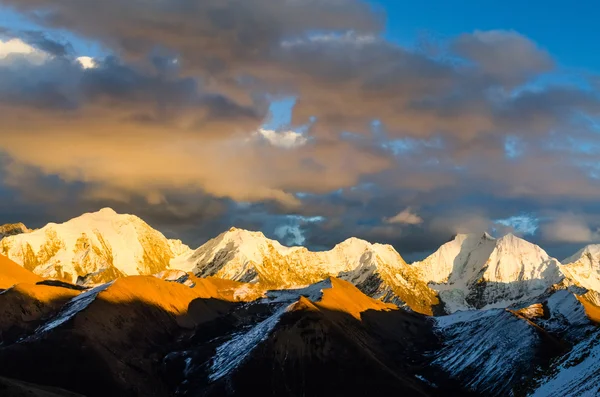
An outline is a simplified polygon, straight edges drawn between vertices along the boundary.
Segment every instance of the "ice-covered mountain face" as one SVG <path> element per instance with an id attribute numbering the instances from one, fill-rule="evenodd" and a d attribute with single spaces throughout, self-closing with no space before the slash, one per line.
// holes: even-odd
<path id="1" fill-rule="evenodd" d="M 561 269 L 569 279 L 577 285 L 596 292 L 600 292 L 600 245 L 588 245 L 571 257 L 568 258 L 563 261 L 564 265 Z"/>
<path id="2" fill-rule="evenodd" d="M 192 253 L 176 259 L 172 267 L 195 273 L 198 277 L 213 276 L 236 281 L 261 283 L 270 288 L 287 288 L 305 286 L 332 276 L 351 282 L 369 296 L 386 301 L 408 306 L 414 310 L 422 313 L 433 314 L 440 305 L 436 292 L 430 289 L 418 276 L 417 272 L 404 261 L 400 255 L 389 245 L 374 244 L 355 238 L 351 238 L 337 245 L 331 251 L 313 252 L 303 247 L 285 247 L 278 242 L 267 238 L 262 233 L 233 228 L 209 241 Z"/>
<path id="3" fill-rule="evenodd" d="M 461 310 L 485 308 L 501 308 L 536 296 L 542 293 L 549 287 L 561 281 L 565 277 L 560 269 L 560 263 L 538 246 L 510 234 L 498 239 L 487 234 L 481 235 L 473 235 L 459 234 L 451 241 L 443 245 L 434 253 L 424 260 L 413 264 L 419 275 L 429 286 L 438 291 L 447 311 L 451 313 Z"/>
<path id="4" fill-rule="evenodd" d="M 1 225 L 0 228 L 0 240 L 7 236 L 18 235 L 18 234 L 27 233 L 31 232 L 31 230 L 26 227 L 23 223 L 15 223 L 13 224 L 9 224 Z"/>
<path id="5" fill-rule="evenodd" d="M 74 283 L 95 284 L 109 281 L 125 275 L 143 275 L 154 274 L 169 268 L 171 260 L 176 256 L 186 254 L 190 249 L 178 240 L 170 240 L 136 216 L 118 214 L 111 209 L 106 208 L 97 212 L 85 214 L 61 224 L 51 223 L 40 229 L 31 232 L 6 237 L 0 241 L 0 252 L 25 268 L 45 278 L 54 278 Z"/>

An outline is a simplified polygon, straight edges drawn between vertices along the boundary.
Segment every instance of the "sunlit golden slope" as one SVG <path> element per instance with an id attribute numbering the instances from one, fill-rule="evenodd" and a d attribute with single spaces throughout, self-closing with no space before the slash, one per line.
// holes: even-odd
<path id="1" fill-rule="evenodd" d="M 333 277 L 330 278 L 331 288 L 324 289 L 321 299 L 315 303 L 316 307 L 347 313 L 359 320 L 361 319 L 361 313 L 370 310 L 382 311 L 397 310 L 397 306 L 370 298 L 364 294 L 353 285 L 348 282 Z"/>
<path id="2" fill-rule="evenodd" d="M 42 280 L 42 278 L 25 269 L 6 257 L 7 256 L 0 255 L 0 289 L 4 289 L 9 288 L 15 284 L 20 283 L 35 283 Z"/>

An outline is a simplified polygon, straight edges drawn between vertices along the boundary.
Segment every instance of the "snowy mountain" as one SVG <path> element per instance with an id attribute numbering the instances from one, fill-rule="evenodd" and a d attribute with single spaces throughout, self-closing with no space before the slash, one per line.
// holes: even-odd
<path id="1" fill-rule="evenodd" d="M 558 261 L 550 256 L 538 246 L 510 234 L 498 239 L 487 234 L 481 235 L 473 235 L 459 234 L 451 241 L 443 245 L 434 253 L 423 261 L 414 263 L 412 267 L 418 271 L 419 277 L 431 287 L 439 292 L 440 297 L 449 313 L 476 308 L 501 308 L 537 296 L 564 278 Z"/>
<path id="2" fill-rule="evenodd" d="M 169 240 L 136 217 L 104 209 L 68 221 L 5 237 L 0 242 L 0 375 L 41 385 L 63 388 L 91 396 L 118 395 L 166 396 L 171 395 L 238 396 L 257 389 L 270 390 L 273 395 L 369 395 L 374 389 L 389 395 L 512 396 L 594 395 L 598 394 L 600 294 L 597 290 L 600 246 L 589 246 L 577 253 L 569 264 L 562 265 L 537 246 L 510 234 L 497 240 L 489 235 L 458 235 L 423 261 L 408 265 L 392 247 L 351 238 L 326 251 L 313 252 L 303 247 L 286 247 L 260 233 L 233 228 L 193 251 L 179 241 Z M 431 318 L 445 308 L 450 314 Z"/>
<path id="3" fill-rule="evenodd" d="M 394 248 L 388 245 L 374 244 L 355 238 L 351 238 L 337 245 L 331 251 L 313 252 L 303 247 L 285 247 L 278 242 L 267 238 L 261 233 L 233 228 L 209 241 L 193 252 L 175 259 L 171 265 L 175 268 L 190 271 L 200 277 L 212 276 L 231 280 L 255 283 L 259 282 L 270 288 L 290 288 L 308 285 L 332 276 L 351 282 L 369 296 L 386 301 L 408 306 L 418 312 L 429 314 L 439 311 L 439 301 L 436 293 L 420 280 L 416 271 L 406 263 Z"/>
<path id="4" fill-rule="evenodd" d="M 568 258 L 563 261 L 564 265 L 561 269 L 569 279 L 575 283 L 575 284 L 590 290 L 600 293 L 600 245 L 588 245 L 579 251 L 574 255 Z"/>
<path id="5" fill-rule="evenodd" d="M 201 278 L 172 268 L 151 276 L 128 276 L 89 289 L 41 280 L 13 262 L 0 263 L 0 274 L 12 278 L 0 295 L 0 376 L 41 385 L 62 388 L 89 396 L 123 395 L 159 397 L 175 395 L 244 396 L 259 390 L 269 390 L 271 395 L 351 396 L 371 394 L 373 390 L 390 395 L 433 396 L 514 396 L 595 395 L 598 390 L 598 327 L 587 317 L 587 311 L 577 295 L 561 283 L 528 302 L 522 309 L 478 309 L 434 318 L 398 308 L 392 304 L 369 298 L 350 283 L 331 277 L 302 288 L 264 291 L 260 284 L 248 284 L 212 277 Z"/>
<path id="6" fill-rule="evenodd" d="M 136 216 L 118 214 L 111 209 L 106 208 L 97 212 L 85 214 L 61 224 L 51 223 L 40 229 L 27 233 L 8 236 L 0 241 L 0 252 L 27 269 L 45 278 L 54 278 L 75 283 L 93 284 L 109 281 L 125 275 L 154 274 L 169 268 L 172 258 L 186 253 L 190 249 L 178 240 L 169 240 Z"/>

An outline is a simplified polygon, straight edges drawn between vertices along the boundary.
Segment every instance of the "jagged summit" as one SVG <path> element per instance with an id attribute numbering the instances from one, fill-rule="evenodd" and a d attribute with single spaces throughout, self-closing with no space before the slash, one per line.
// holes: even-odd
<path id="1" fill-rule="evenodd" d="M 567 264 L 573 263 L 578 261 L 585 257 L 593 257 L 600 256 L 600 244 L 591 244 L 584 247 L 571 256 L 563 260 L 562 263 L 566 265 Z"/>
<path id="2" fill-rule="evenodd" d="M 96 212 L 87 213 L 60 224 L 51 223 L 40 229 L 27 233 L 7 237 L 0 241 L 0 252 L 34 273 L 47 278 L 54 278 L 74 283 L 78 281 L 86 283 L 95 283 L 112 280 L 125 275 L 154 274 L 169 267 L 170 260 L 176 256 L 184 253 L 190 249 L 178 240 L 168 240 L 159 232 L 153 229 L 141 219 L 133 215 L 119 214 L 109 208 L 104 208 Z"/>
<path id="3" fill-rule="evenodd" d="M 20 223 L 5 224 L 0 226 L 0 240 L 7 236 L 16 235 L 24 233 L 28 233 L 32 231 L 23 224 L 24 223 L 18 222 Z"/>
<path id="4" fill-rule="evenodd" d="M 563 261 L 564 265 L 560 268 L 570 281 L 577 285 L 585 288 L 599 294 L 600 292 L 600 244 L 593 244 L 585 247 L 572 256 Z"/>
<path id="5" fill-rule="evenodd" d="M 559 262 L 538 246 L 510 233 L 496 240 L 488 235 L 457 235 L 455 239 L 443 245 L 427 259 L 412 264 L 419 272 L 422 279 L 439 292 L 441 298 L 450 312 L 472 308 L 491 307 L 506 307 L 520 300 L 540 294 L 550 286 L 558 282 L 564 277 L 559 267 Z"/>
<path id="6" fill-rule="evenodd" d="M 495 237 L 491 236 L 488 232 L 484 232 L 483 236 L 482 237 L 482 238 L 490 240 L 495 240 Z"/>

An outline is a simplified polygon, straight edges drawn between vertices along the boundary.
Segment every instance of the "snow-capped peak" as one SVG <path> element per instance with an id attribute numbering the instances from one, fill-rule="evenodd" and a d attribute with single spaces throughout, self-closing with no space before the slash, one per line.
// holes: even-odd
<path id="1" fill-rule="evenodd" d="M 572 256 L 564 260 L 565 265 L 561 266 L 561 270 L 565 273 L 569 280 L 580 286 L 600 294 L 600 245 L 594 244 L 585 247 Z"/>
<path id="2" fill-rule="evenodd" d="M 482 237 L 483 239 L 494 240 L 496 239 L 487 232 L 484 232 L 483 236 Z"/>
<path id="3" fill-rule="evenodd" d="M 124 275 L 153 274 L 168 268 L 170 260 L 177 255 L 190 250 L 178 240 L 169 240 L 135 215 L 119 214 L 110 208 L 104 208 L 96 212 L 87 213 L 60 224 L 50 223 L 44 227 L 29 233 L 6 237 L 0 243 L 0 252 L 26 268 L 43 277 L 62 279 L 71 282 L 77 282 L 80 277 L 85 282 L 96 283 L 108 281 Z"/>
<path id="4" fill-rule="evenodd" d="M 600 257 L 600 244 L 592 244 L 586 246 L 578 251 L 573 255 L 567 258 L 562 261 L 563 264 L 568 264 L 573 263 L 578 261 L 584 257 L 588 256 L 596 257 L 596 256 Z"/>
<path id="5" fill-rule="evenodd" d="M 107 216 L 114 216 L 118 215 L 116 211 L 109 207 L 104 207 L 97 212 L 97 214 Z"/>
<path id="6" fill-rule="evenodd" d="M 412 265 L 419 270 L 423 279 L 438 290 L 449 311 L 454 311 L 473 307 L 478 308 L 492 305 L 496 307 L 505 307 L 519 300 L 542 293 L 545 289 L 561 280 L 563 275 L 559 268 L 559 262 L 547 254 L 542 248 L 510 233 L 496 240 L 488 235 L 457 235 L 455 239 L 443 245 L 434 253 L 423 261 Z"/>

